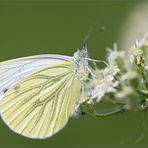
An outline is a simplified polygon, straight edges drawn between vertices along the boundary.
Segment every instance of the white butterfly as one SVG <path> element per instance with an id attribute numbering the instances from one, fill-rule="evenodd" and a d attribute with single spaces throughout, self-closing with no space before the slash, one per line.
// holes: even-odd
<path id="1" fill-rule="evenodd" d="M 73 57 L 66 56 L 60 55 L 41 55 L 28 57 L 6 61 L 0 63 L 0 107 L 1 117 L 11 130 L 24 136 L 30 138 L 43 139 L 52 136 L 64 127 L 68 121 L 69 118 L 79 105 L 89 98 L 85 97 L 82 91 L 87 87 L 86 81 L 88 80 L 89 75 L 91 71 L 88 65 L 88 60 L 87 47 L 82 48 L 84 49 L 76 51 Z"/>

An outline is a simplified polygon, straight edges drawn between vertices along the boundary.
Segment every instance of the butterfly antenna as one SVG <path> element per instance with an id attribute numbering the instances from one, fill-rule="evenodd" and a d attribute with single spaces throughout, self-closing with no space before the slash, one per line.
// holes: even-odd
<path id="1" fill-rule="evenodd" d="M 86 44 L 88 40 L 91 36 L 93 32 L 98 33 L 104 32 L 106 30 L 105 26 L 98 27 L 98 25 L 95 21 L 95 24 L 94 22 L 88 31 L 82 42 L 81 47 L 80 45 L 80 49 L 86 48 Z"/>

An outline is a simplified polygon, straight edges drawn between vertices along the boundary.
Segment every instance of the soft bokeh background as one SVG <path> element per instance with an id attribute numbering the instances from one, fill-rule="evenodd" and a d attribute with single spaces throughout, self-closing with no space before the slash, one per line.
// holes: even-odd
<path id="1" fill-rule="evenodd" d="M 134 43 L 136 39 L 138 40 L 140 39 L 147 33 L 148 36 L 148 1 L 143 1 L 133 6 L 127 16 L 125 21 L 124 21 L 120 30 L 118 41 L 118 44 L 119 42 L 121 48 L 126 49 L 128 49 L 129 46 Z"/>
<path id="2" fill-rule="evenodd" d="M 82 1 L 25 1 L 27 2 L 19 1 L 0 1 L 0 61 L 25 56 L 50 53 L 67 55 L 72 56 L 76 49 L 81 44 L 83 39 L 94 22 L 97 22 L 98 26 L 104 25 L 106 27 L 106 31 L 102 33 L 94 33 L 90 38 L 87 43 L 90 50 L 90 57 L 97 59 L 105 59 L 106 46 L 112 46 L 112 44 L 120 38 L 121 30 L 133 7 L 138 5 L 143 2 L 137 0 L 115 1 L 110 0 L 106 1 Z M 137 127 L 142 119 L 142 113 L 127 113 L 104 118 L 94 118 L 86 115 L 81 117 L 78 119 L 71 119 L 65 128 L 53 137 L 45 140 L 34 140 L 28 139 L 14 133 L 0 120 L 0 147 L 141 147 L 148 147 L 148 133 L 146 133 L 143 139 L 138 143 L 133 142 L 135 141 L 124 142 L 137 133 Z"/>

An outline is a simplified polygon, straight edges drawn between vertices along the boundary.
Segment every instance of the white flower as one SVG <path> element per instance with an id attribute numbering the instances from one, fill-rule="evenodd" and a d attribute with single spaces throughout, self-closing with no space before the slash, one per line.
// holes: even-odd
<path id="1" fill-rule="evenodd" d="M 121 82 L 125 82 L 123 81 L 127 80 L 127 73 L 125 74 L 123 74 L 120 79 Z"/>
<path id="2" fill-rule="evenodd" d="M 95 84 L 94 90 L 92 91 L 93 97 L 94 98 L 96 99 L 96 102 L 100 102 L 100 101 L 105 94 L 111 92 L 116 92 L 115 86 L 116 87 L 117 87 L 119 83 L 118 81 L 113 82 L 114 78 L 114 77 L 117 73 L 118 71 L 119 73 L 119 68 L 118 70 L 117 66 L 110 65 L 112 66 L 110 68 L 110 66 L 100 71 L 99 70 L 99 74 L 97 78 L 95 78 L 93 83 Z"/>
<path id="3" fill-rule="evenodd" d="M 107 48 L 108 53 L 107 58 L 108 63 L 112 65 L 116 65 L 116 59 L 119 57 L 123 59 L 125 58 L 125 51 L 118 51 L 117 48 L 117 44 L 114 44 L 113 47 L 113 49 L 109 48 Z"/>
<path id="4" fill-rule="evenodd" d="M 93 91 L 93 98 L 96 98 L 96 102 L 100 102 L 100 101 L 105 94 L 108 93 L 112 92 L 116 92 L 115 86 L 116 87 L 119 83 L 117 81 L 115 82 L 114 83 L 108 80 L 104 79 L 103 78 L 95 88 Z"/>
<path id="5" fill-rule="evenodd" d="M 137 49 L 141 48 L 143 46 L 148 46 L 148 33 L 146 33 L 142 39 L 138 40 L 136 40 L 134 45 L 130 48 L 131 52 L 133 52 Z M 137 52 L 137 51 L 136 50 L 136 52 Z"/>
<path id="6" fill-rule="evenodd" d="M 141 60 L 140 56 L 143 54 L 143 50 L 139 49 L 135 49 L 132 54 L 130 58 L 130 62 L 133 63 L 135 62 L 135 56 L 138 62 L 139 61 L 137 64 L 139 64 L 140 60 Z"/>
<path id="7" fill-rule="evenodd" d="M 109 65 L 108 64 L 108 68 L 107 66 L 103 71 L 103 74 L 106 75 L 110 75 L 110 74 L 114 76 L 121 70 L 117 67 L 119 66 Z"/>
<path id="8" fill-rule="evenodd" d="M 122 91 L 120 91 L 116 93 L 116 97 L 122 99 L 123 97 L 123 99 L 127 97 L 128 96 L 133 93 L 133 89 L 130 87 L 124 86 Z"/>
<path id="9" fill-rule="evenodd" d="M 148 34 L 145 34 L 143 38 L 140 40 L 136 40 L 135 44 L 130 48 L 128 52 L 127 59 L 130 59 L 130 62 L 133 63 L 135 58 L 136 57 L 141 56 L 143 53 L 143 49 L 142 51 L 141 47 L 146 46 L 148 46 Z M 147 54 L 146 56 L 148 56 Z"/>
<path id="10" fill-rule="evenodd" d="M 108 67 L 106 67 L 106 68 L 102 70 L 103 78 L 108 81 L 111 82 L 113 81 L 114 77 L 120 70 L 117 66 L 112 65 L 108 65 Z"/>

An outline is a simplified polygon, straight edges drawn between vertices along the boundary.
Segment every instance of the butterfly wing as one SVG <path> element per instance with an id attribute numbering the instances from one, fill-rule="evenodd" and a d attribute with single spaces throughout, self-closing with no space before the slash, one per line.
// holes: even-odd
<path id="1" fill-rule="evenodd" d="M 0 97 L 1 99 L 3 95 L 4 97 L 5 92 L 7 91 L 13 86 L 19 82 L 26 77 L 35 72 L 40 70 L 41 69 L 52 66 L 54 64 L 64 61 L 72 61 L 72 58 L 74 57 L 70 57 L 61 55 L 37 55 L 39 56 L 34 56 L 22 58 L 6 61 L 0 63 Z"/>
<path id="2" fill-rule="evenodd" d="M 57 132 L 64 127 L 70 117 L 76 103 L 80 97 L 80 91 L 82 87 L 81 83 L 73 72 L 74 68 L 74 64 L 71 62 L 64 62 L 64 64 L 58 64 L 54 66 L 46 68 L 33 74 L 26 78 L 24 80 L 17 84 L 11 89 L 7 91 L 3 99 L 0 100 L 0 110 L 2 118 L 9 127 L 11 129 L 17 133 L 30 138 L 46 138 L 51 136 Z"/>

